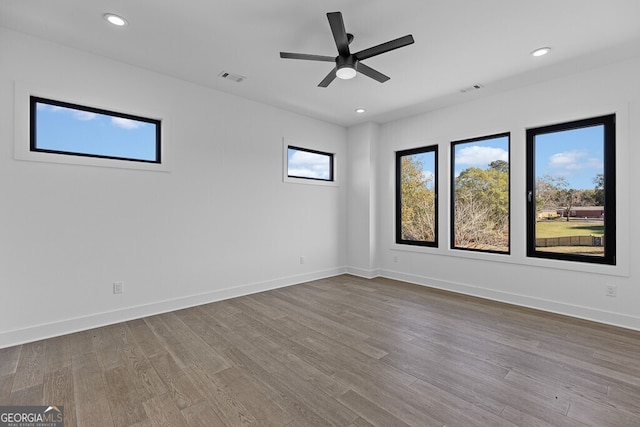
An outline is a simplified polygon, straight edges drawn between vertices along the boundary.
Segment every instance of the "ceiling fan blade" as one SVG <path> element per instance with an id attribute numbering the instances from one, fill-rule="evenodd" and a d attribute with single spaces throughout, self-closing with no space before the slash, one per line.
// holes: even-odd
<path id="1" fill-rule="evenodd" d="M 331 62 L 335 62 L 335 57 L 326 56 L 320 55 L 306 54 L 298 53 L 280 52 L 280 57 L 284 59 L 296 59 L 309 60 L 318 61 Z"/>
<path id="2" fill-rule="evenodd" d="M 341 12 L 331 12 L 326 14 L 329 22 L 338 51 L 341 56 L 349 56 L 350 54 L 348 37 L 345 28 Z"/>
<path id="3" fill-rule="evenodd" d="M 318 87 L 327 87 L 336 77 L 336 73 L 337 67 L 334 67 L 331 71 L 318 85 Z"/>
<path id="4" fill-rule="evenodd" d="M 363 60 L 371 57 L 376 56 L 389 51 L 403 47 L 414 43 L 413 35 L 408 35 L 364 50 L 354 54 L 358 60 Z"/>
<path id="5" fill-rule="evenodd" d="M 356 70 L 361 73 L 381 83 L 384 83 L 391 78 L 381 73 L 376 70 L 365 65 L 359 62 L 356 65 Z"/>

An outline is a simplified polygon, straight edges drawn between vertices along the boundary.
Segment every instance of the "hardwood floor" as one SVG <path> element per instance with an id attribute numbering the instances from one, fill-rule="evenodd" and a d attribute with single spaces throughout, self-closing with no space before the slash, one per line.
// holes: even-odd
<path id="1" fill-rule="evenodd" d="M 0 350 L 0 405 L 64 405 L 66 426 L 337 426 L 625 426 L 640 426 L 640 333 L 435 290 L 386 279 L 367 280 L 345 275 L 146 318 Z"/>

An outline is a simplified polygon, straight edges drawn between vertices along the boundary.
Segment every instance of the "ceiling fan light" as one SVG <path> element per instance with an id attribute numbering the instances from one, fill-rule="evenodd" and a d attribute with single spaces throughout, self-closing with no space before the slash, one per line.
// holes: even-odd
<path id="1" fill-rule="evenodd" d="M 347 66 L 343 66 L 345 67 L 339 68 L 336 72 L 336 76 L 341 79 L 346 80 L 351 79 L 355 77 L 357 73 L 355 69 L 351 67 Z"/>

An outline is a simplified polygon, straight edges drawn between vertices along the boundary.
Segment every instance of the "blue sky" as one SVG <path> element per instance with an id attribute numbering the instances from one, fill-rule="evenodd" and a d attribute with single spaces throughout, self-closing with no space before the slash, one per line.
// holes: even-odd
<path id="1" fill-rule="evenodd" d="M 116 157 L 130 158 L 144 160 L 156 160 L 156 126 L 151 123 L 75 109 L 41 103 L 37 103 L 37 148 L 44 149 Z"/>
<path id="2" fill-rule="evenodd" d="M 562 177 L 569 182 L 569 187 L 575 189 L 594 189 L 593 179 L 598 174 L 603 173 L 604 157 L 604 125 L 590 127 L 546 134 L 537 135 L 535 141 L 536 156 L 535 161 L 535 171 L 537 177 L 548 175 L 558 178 Z"/>

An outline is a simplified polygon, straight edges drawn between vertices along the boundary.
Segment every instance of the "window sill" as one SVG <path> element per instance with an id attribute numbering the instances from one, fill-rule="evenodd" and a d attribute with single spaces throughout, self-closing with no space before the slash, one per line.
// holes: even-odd
<path id="1" fill-rule="evenodd" d="M 619 265 L 609 265 L 585 263 L 580 262 L 537 258 L 526 257 L 525 255 L 514 254 L 512 249 L 511 254 L 489 253 L 482 252 L 439 248 L 395 244 L 391 244 L 390 251 L 418 253 L 428 255 L 458 258 L 491 262 L 504 263 L 562 270 L 605 275 L 610 276 L 629 277 L 629 272 L 628 267 Z"/>

